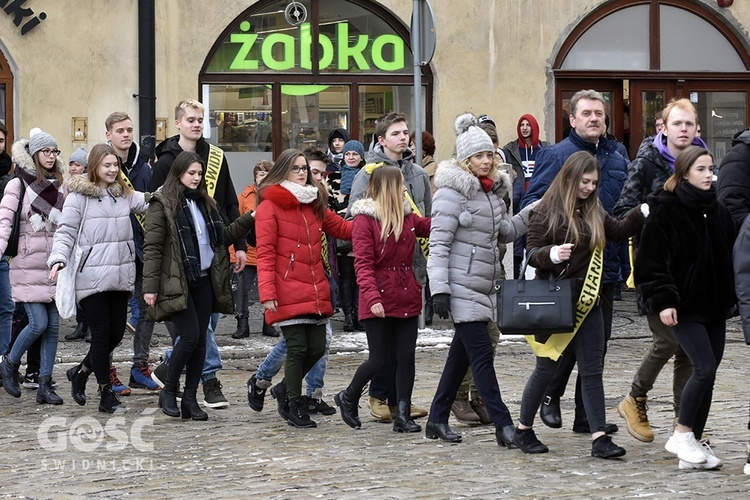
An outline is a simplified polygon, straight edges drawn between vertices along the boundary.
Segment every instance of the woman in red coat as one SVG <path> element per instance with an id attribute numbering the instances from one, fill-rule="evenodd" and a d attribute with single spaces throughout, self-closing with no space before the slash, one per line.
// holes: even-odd
<path id="1" fill-rule="evenodd" d="M 364 322 L 368 341 L 369 357 L 358 368 L 349 386 L 335 396 L 335 402 L 340 407 L 343 420 L 354 429 L 362 427 L 358 415 L 358 402 L 364 387 L 376 373 L 382 369 L 394 343 L 397 362 L 396 378 L 397 400 L 397 414 L 393 426 L 394 432 L 421 432 L 421 427 L 410 417 L 411 399 L 415 373 L 415 350 L 419 315 L 422 311 L 421 288 L 413 272 L 412 264 L 417 237 L 430 237 L 430 219 L 411 214 L 411 207 L 403 197 L 404 186 L 402 173 L 398 167 L 385 165 L 374 170 L 369 183 L 367 196 L 353 204 L 351 212 L 354 216 L 353 243 L 357 281 L 359 288 L 359 319 Z"/>
<path id="2" fill-rule="evenodd" d="M 316 427 L 315 422 L 310 419 L 301 392 L 302 378 L 326 351 L 326 320 L 333 314 L 328 281 L 324 271 L 321 255 L 321 240 L 324 232 L 343 240 L 351 239 L 351 222 L 346 221 L 327 207 L 327 193 L 324 188 L 314 183 L 304 154 L 300 150 L 288 149 L 281 153 L 273 167 L 260 185 L 260 204 L 256 210 L 257 260 L 259 293 L 267 322 L 280 327 L 287 343 L 287 356 L 285 368 L 285 392 L 289 407 L 287 422 L 296 427 Z"/>

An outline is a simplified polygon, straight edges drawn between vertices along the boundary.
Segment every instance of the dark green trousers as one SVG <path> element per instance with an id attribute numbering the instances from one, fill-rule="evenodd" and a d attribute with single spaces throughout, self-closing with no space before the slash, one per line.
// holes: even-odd
<path id="1" fill-rule="evenodd" d="M 294 402 L 300 399 L 302 394 L 302 380 L 305 375 L 325 353 L 326 345 L 326 329 L 325 324 L 318 325 L 308 324 L 299 324 L 281 327 L 287 346 L 287 355 L 285 367 L 285 378 L 287 389 L 287 395 L 289 402 Z"/>

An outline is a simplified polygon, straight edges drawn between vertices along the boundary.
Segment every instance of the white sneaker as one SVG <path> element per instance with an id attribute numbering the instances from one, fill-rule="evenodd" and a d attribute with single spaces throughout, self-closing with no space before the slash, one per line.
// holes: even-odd
<path id="1" fill-rule="evenodd" d="M 680 460 L 694 464 L 705 464 L 707 460 L 706 454 L 702 446 L 696 441 L 693 432 L 681 433 L 675 430 L 673 434 L 668 440 L 665 445 L 665 449 L 671 453 L 676 454 Z"/>
<path id="2" fill-rule="evenodd" d="M 750 462 L 749 462 L 745 464 L 743 471 L 745 475 L 750 475 Z"/>
<path id="3" fill-rule="evenodd" d="M 693 463 L 682 460 L 679 461 L 679 469 L 684 470 L 694 469 L 707 470 L 715 470 L 720 468 L 723 466 L 723 462 L 717 457 L 715 455 L 709 445 L 703 439 L 700 443 L 700 445 L 703 449 L 705 455 L 706 461 L 705 463 Z M 748 473 L 750 473 L 750 467 L 748 467 Z"/>

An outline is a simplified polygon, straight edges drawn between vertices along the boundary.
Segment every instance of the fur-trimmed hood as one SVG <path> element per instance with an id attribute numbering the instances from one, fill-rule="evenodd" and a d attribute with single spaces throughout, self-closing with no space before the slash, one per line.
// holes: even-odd
<path id="1" fill-rule="evenodd" d="M 12 154 L 12 159 L 17 168 L 21 168 L 29 172 L 34 175 L 36 175 L 36 167 L 34 161 L 27 148 L 29 140 L 25 138 L 21 138 L 13 143 L 11 150 Z M 65 164 L 59 155 L 57 156 L 55 164 L 56 169 L 62 174 L 65 170 Z"/>
<path id="2" fill-rule="evenodd" d="M 476 176 L 462 168 L 455 159 L 450 159 L 439 163 L 434 178 L 434 182 L 436 189 L 445 188 L 450 188 L 460 193 L 467 198 L 471 198 L 475 192 L 481 189 L 481 185 L 479 180 Z M 512 184 L 509 176 L 498 167 L 490 176 L 494 183 L 492 190 L 501 198 L 512 191 Z"/>
<path id="3" fill-rule="evenodd" d="M 360 215 L 365 215 L 377 220 L 379 220 L 375 200 L 371 198 L 364 198 L 359 200 L 358 200 L 352 205 L 351 210 L 352 216 Z M 412 213 L 412 208 L 408 200 L 404 199 L 404 214 L 405 216 Z"/>
<path id="4" fill-rule="evenodd" d="M 301 204 L 308 204 L 314 202 L 319 193 L 318 188 L 312 185 L 301 186 L 291 182 L 285 181 L 281 184 L 271 185 L 264 188 L 261 192 L 261 199 L 270 201 L 284 209 L 291 209 Z"/>
<path id="5" fill-rule="evenodd" d="M 105 191 L 98 185 L 88 180 L 88 178 L 84 175 L 75 175 L 68 179 L 68 186 L 69 192 L 81 193 L 82 195 L 94 198 L 101 198 Z M 124 195 L 124 188 L 118 183 L 113 183 L 107 190 L 113 197 L 120 197 Z"/>

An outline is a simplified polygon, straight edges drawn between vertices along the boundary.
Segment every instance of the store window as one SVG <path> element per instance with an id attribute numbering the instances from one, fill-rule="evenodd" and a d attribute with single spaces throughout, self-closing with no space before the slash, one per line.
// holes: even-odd
<path id="1" fill-rule="evenodd" d="M 284 14 L 289 0 L 262 0 L 243 13 L 224 31 L 210 51 L 200 75 L 202 97 L 211 127 L 206 129 L 207 140 L 222 147 L 227 154 L 235 184 L 243 187 L 251 178 L 252 167 L 261 159 L 274 159 L 283 149 L 315 147 L 326 151 L 328 133 L 337 128 L 343 128 L 369 148 L 377 118 L 391 111 L 404 112 L 411 121 L 414 115 L 413 70 L 408 28 L 375 2 L 339 0 L 302 0 L 308 16 L 298 25 L 292 25 Z M 431 131 L 432 75 L 429 67 L 424 67 L 422 74 L 423 89 L 422 122 Z"/>
<path id="2" fill-rule="evenodd" d="M 13 110 L 13 76 L 8 63 L 4 55 L 0 52 L 0 119 L 5 125 L 8 130 L 8 136 L 6 139 L 6 147 L 10 147 L 14 139 Z"/>

